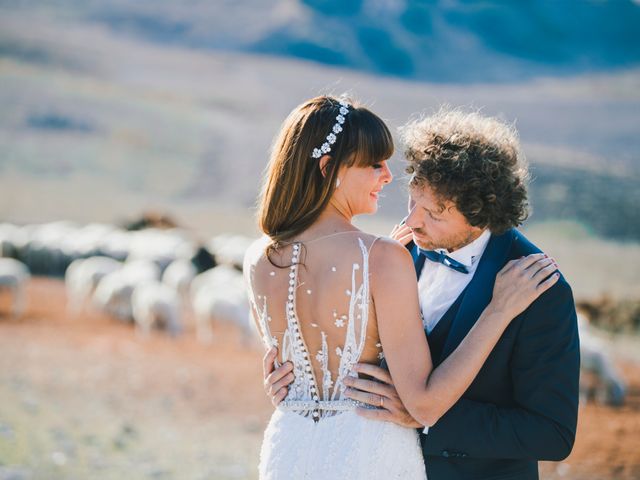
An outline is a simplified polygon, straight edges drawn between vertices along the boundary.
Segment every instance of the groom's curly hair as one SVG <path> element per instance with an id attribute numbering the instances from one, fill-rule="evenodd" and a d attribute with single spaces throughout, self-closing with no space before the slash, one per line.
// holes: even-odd
<path id="1" fill-rule="evenodd" d="M 405 148 L 405 156 L 409 164 L 405 171 L 411 175 L 409 182 L 410 188 L 428 185 L 440 199 L 452 201 L 456 207 L 465 217 L 470 225 L 488 229 L 494 233 L 500 234 L 523 223 L 529 213 L 526 185 L 529 177 L 526 163 L 515 128 L 494 118 L 483 116 L 476 112 L 467 112 L 443 106 L 436 114 L 410 122 L 400 129 Z"/>

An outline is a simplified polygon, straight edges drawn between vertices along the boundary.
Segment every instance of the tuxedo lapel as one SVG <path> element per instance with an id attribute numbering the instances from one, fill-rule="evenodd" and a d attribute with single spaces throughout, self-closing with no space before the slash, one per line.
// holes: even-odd
<path id="1" fill-rule="evenodd" d="M 431 351 L 431 355 L 434 367 L 437 367 L 444 359 L 442 353 L 446 342 L 454 319 L 464 298 L 465 293 L 464 291 L 456 300 L 437 323 L 431 332 L 427 335 L 429 346 Z"/>
<path id="2" fill-rule="evenodd" d="M 441 357 L 441 361 L 452 353 L 473 326 L 482 312 L 491 300 L 496 274 L 504 265 L 514 234 L 512 229 L 499 236 L 492 235 L 481 258 L 473 278 L 463 293 L 464 297 L 450 329 Z"/>
<path id="3" fill-rule="evenodd" d="M 419 254 L 419 250 L 417 246 L 411 241 L 406 247 L 410 252 L 412 256 L 414 265 L 416 272 L 417 278 L 419 279 L 422 269 L 426 260 L 424 256 Z"/>

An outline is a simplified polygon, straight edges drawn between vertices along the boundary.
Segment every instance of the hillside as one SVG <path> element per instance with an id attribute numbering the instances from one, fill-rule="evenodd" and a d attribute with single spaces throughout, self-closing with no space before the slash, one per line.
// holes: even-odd
<path id="1" fill-rule="evenodd" d="M 522 2 L 446 0 L 309 0 L 245 1 L 241 2 L 192 0 L 188 2 L 107 0 L 99 2 L 65 1 L 53 8 L 34 1 L 3 1 L 5 5 L 30 11 L 37 10 L 59 18 L 72 18 L 107 26 L 120 34 L 132 34 L 151 41 L 207 50 L 228 50 L 291 57 L 378 74 L 447 83 L 509 82 L 547 75 L 567 75 L 627 68 L 640 62 L 640 5 L 632 0 L 589 1 L 585 0 L 550 0 Z"/>
<path id="2" fill-rule="evenodd" d="M 640 71 L 548 79 L 506 84 L 443 85 L 382 77 L 297 60 L 226 51 L 204 51 L 128 35 L 103 23 L 86 19 L 89 7 L 72 10 L 73 1 L 53 12 L 34 7 L 9 8 L 0 6 L 0 134 L 0 219 L 21 222 L 66 218 L 110 221 L 150 206 L 188 213 L 204 223 L 212 207 L 222 211 L 238 209 L 249 218 L 273 136 L 289 110 L 302 100 L 319 93 L 348 91 L 369 103 L 395 129 L 417 112 L 430 112 L 442 103 L 481 107 L 485 113 L 499 116 L 518 125 L 534 175 L 531 187 L 534 212 L 530 221 L 577 220 L 591 232 L 624 240 L 640 240 L 640 194 L 637 188 L 640 171 L 637 154 L 640 150 Z M 383 218 L 400 218 L 406 207 L 401 180 L 388 188 L 380 210 Z M 397 152 L 391 165 L 397 178 L 403 174 L 401 151 Z"/>

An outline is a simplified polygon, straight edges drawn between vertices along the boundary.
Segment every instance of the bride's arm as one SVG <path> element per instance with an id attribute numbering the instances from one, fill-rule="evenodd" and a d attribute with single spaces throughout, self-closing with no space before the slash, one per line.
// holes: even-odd
<path id="1" fill-rule="evenodd" d="M 553 275 L 543 282 L 555 268 L 552 261 L 540 254 L 509 262 L 496 279 L 493 299 L 465 338 L 451 355 L 434 371 L 420 316 L 416 277 L 411 257 L 407 250 L 396 242 L 381 239 L 371 254 L 371 290 L 374 301 L 381 343 L 393 382 L 402 401 L 411 415 L 419 422 L 426 426 L 431 426 L 460 398 L 476 376 L 489 354 L 512 319 L 525 310 L 528 305 L 557 281 L 558 275 Z"/>

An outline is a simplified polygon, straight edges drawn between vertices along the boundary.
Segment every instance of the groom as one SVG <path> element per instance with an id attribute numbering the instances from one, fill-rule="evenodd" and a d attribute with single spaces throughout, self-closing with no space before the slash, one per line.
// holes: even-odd
<path id="1" fill-rule="evenodd" d="M 475 114 L 443 109 L 435 115 L 410 124 L 403 129 L 410 194 L 409 214 L 404 227 L 395 228 L 394 237 L 408 246 L 414 259 L 424 326 L 435 368 L 456 349 L 490 301 L 496 274 L 508 261 L 541 251 L 515 229 L 527 217 L 526 170 L 516 133 L 509 127 L 493 119 Z M 419 428 L 428 480 L 483 479 L 538 479 L 537 460 L 562 460 L 570 454 L 575 438 L 578 402 L 579 345 L 574 302 L 571 289 L 563 277 L 510 324 L 473 382 L 457 403 L 432 426 L 421 426 L 413 420 L 400 401 L 387 369 L 361 364 L 359 370 L 375 380 L 349 378 L 348 396 L 382 409 L 361 409 L 361 415 Z M 282 400 L 291 377 L 288 363 L 274 371 L 272 353 L 265 356 L 265 384 L 274 404 Z"/>

